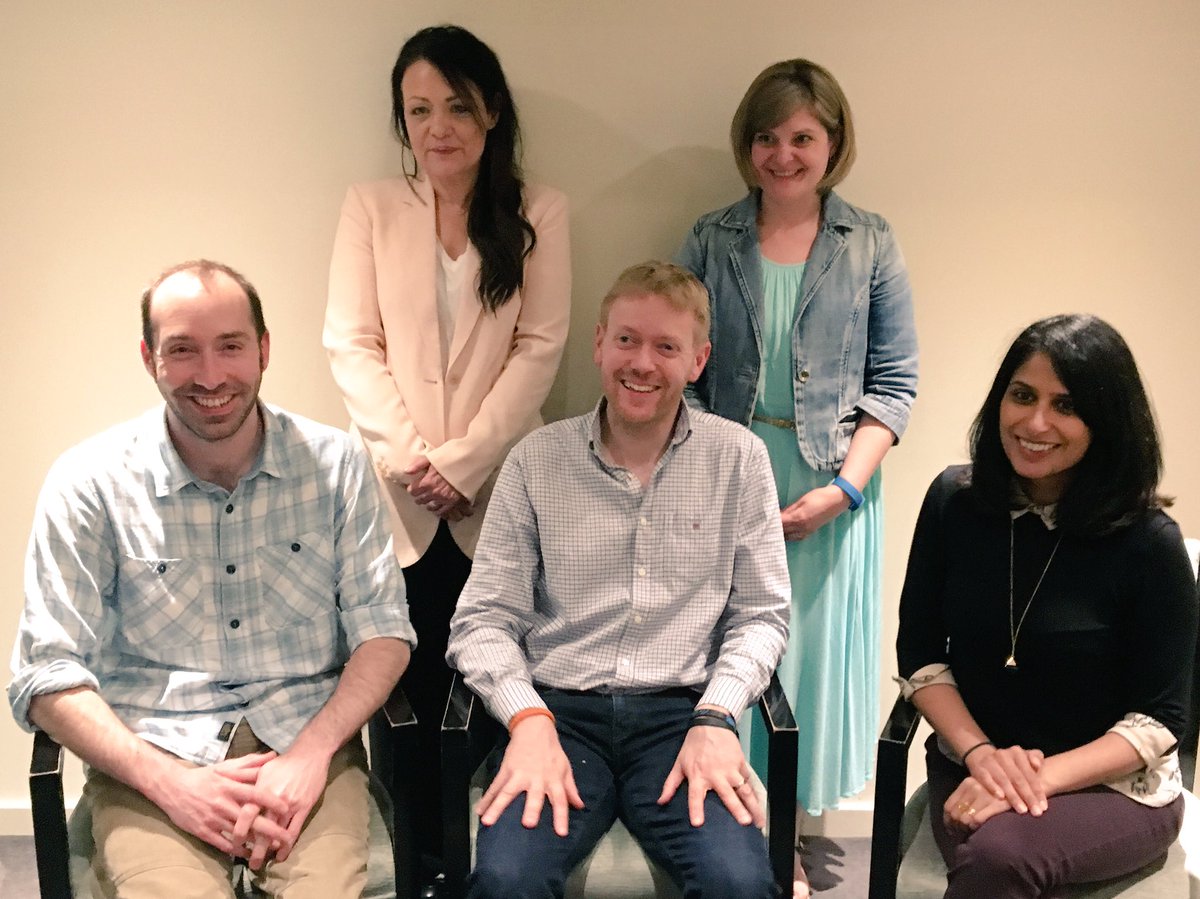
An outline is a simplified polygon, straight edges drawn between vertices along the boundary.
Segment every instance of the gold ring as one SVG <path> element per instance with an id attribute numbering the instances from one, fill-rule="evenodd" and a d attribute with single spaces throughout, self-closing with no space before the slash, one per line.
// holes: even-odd
<path id="1" fill-rule="evenodd" d="M 733 787 L 735 791 L 740 789 L 746 785 L 748 781 L 744 778 L 741 782 Z"/>
<path id="2" fill-rule="evenodd" d="M 963 812 L 967 810 L 971 807 L 969 803 L 965 801 L 960 801 L 956 806 L 956 811 Z"/>
<path id="3" fill-rule="evenodd" d="M 975 816 L 976 812 L 976 811 L 973 807 L 969 807 L 965 813 L 969 816 Z"/>

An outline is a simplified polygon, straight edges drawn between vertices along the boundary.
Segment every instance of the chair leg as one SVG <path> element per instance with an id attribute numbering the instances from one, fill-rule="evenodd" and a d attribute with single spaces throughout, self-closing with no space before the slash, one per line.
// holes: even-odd
<path id="1" fill-rule="evenodd" d="M 411 727 L 393 728 L 373 720 L 368 729 L 372 770 L 386 788 L 392 807 L 392 843 L 397 899 L 413 899 L 419 890 L 415 842 L 413 836 L 411 785 L 401 772 L 413 772 L 415 761 L 411 747 Z"/>
<path id="2" fill-rule="evenodd" d="M 70 879 L 68 837 L 62 779 L 63 759 L 61 747 L 44 732 L 38 731 L 35 735 L 29 779 L 36 859 L 41 899 L 72 899 L 73 893 Z"/>
<path id="3" fill-rule="evenodd" d="M 795 731 L 784 731 L 773 735 L 768 747 L 768 782 L 767 786 L 769 814 L 768 850 L 775 881 L 785 896 L 791 894 L 794 872 L 794 855 L 796 839 L 796 798 L 795 791 L 798 751 L 798 739 Z"/>
<path id="4" fill-rule="evenodd" d="M 898 698 L 883 728 L 878 742 L 875 787 L 874 814 L 871 850 L 868 899 L 895 899 L 897 879 L 900 862 L 900 832 L 905 800 L 908 753 L 920 720 L 920 715 L 913 706 L 902 698 Z"/>
<path id="5" fill-rule="evenodd" d="M 451 899 L 465 896 L 465 885 L 471 866 L 471 847 L 470 834 L 471 820 L 470 799 L 470 782 L 472 774 L 472 754 L 467 733 L 463 732 L 451 734 L 443 731 L 442 756 L 443 760 L 442 813 L 444 830 L 443 841 L 443 864 L 445 876 L 445 887 Z"/>

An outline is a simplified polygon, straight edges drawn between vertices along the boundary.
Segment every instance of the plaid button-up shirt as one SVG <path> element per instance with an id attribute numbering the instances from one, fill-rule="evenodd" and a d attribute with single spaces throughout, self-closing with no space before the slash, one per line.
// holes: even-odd
<path id="1" fill-rule="evenodd" d="M 678 686 L 703 690 L 702 701 L 727 708 L 736 716 L 763 691 L 786 646 L 791 593 L 775 486 L 765 446 L 743 426 L 682 406 L 668 447 L 645 488 L 631 472 L 614 464 L 601 442 L 599 415 L 604 400 L 592 413 L 546 426 L 528 436 L 512 450 L 496 482 L 468 581 L 453 619 L 448 658 L 501 722 L 523 708 L 544 705 L 533 685 L 603 692 L 649 692 Z"/>
<path id="2" fill-rule="evenodd" d="M 397 637 L 416 644 L 374 474 L 364 452 L 343 432 L 260 404 L 266 431 L 259 459 L 232 492 L 197 479 L 181 461 L 167 434 L 162 406 L 85 442 L 64 454 L 53 466 L 40 495 L 28 552 L 25 580 L 26 603 L 14 651 L 9 698 L 17 722 L 27 729 L 31 697 L 83 685 L 94 687 L 132 732 L 179 756 L 205 765 L 224 758 L 232 726 L 244 717 L 262 740 L 281 753 L 331 696 L 350 651 L 373 637 Z"/>

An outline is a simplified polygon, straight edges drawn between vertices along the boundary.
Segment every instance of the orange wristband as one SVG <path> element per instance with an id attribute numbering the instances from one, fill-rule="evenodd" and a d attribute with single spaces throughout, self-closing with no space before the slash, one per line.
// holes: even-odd
<path id="1" fill-rule="evenodd" d="M 513 715 L 508 724 L 508 731 L 511 734 L 516 725 L 530 717 L 541 716 L 546 716 L 554 723 L 555 717 L 549 709 L 541 707 L 529 707 L 519 711 Z"/>

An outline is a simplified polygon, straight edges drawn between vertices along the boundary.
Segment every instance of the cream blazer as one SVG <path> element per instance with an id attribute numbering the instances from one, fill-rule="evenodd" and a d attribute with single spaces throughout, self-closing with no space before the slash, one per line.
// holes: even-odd
<path id="1" fill-rule="evenodd" d="M 523 288 L 493 315 L 474 298 L 459 307 L 445 375 L 442 369 L 436 294 L 436 223 L 432 190 L 428 180 L 399 178 L 351 185 L 344 202 L 334 244 L 323 342 L 353 425 L 370 453 L 390 506 L 396 554 L 402 566 L 416 562 L 431 544 L 440 519 L 411 500 L 403 472 L 423 454 L 440 474 L 475 504 L 475 514 L 449 526 L 456 542 L 467 556 L 472 556 L 495 474 L 511 446 L 541 423 L 540 410 L 555 377 L 569 326 L 570 276 L 567 205 L 564 195 L 546 187 L 526 186 L 524 212 L 538 235 L 535 250 L 526 258 Z"/>

